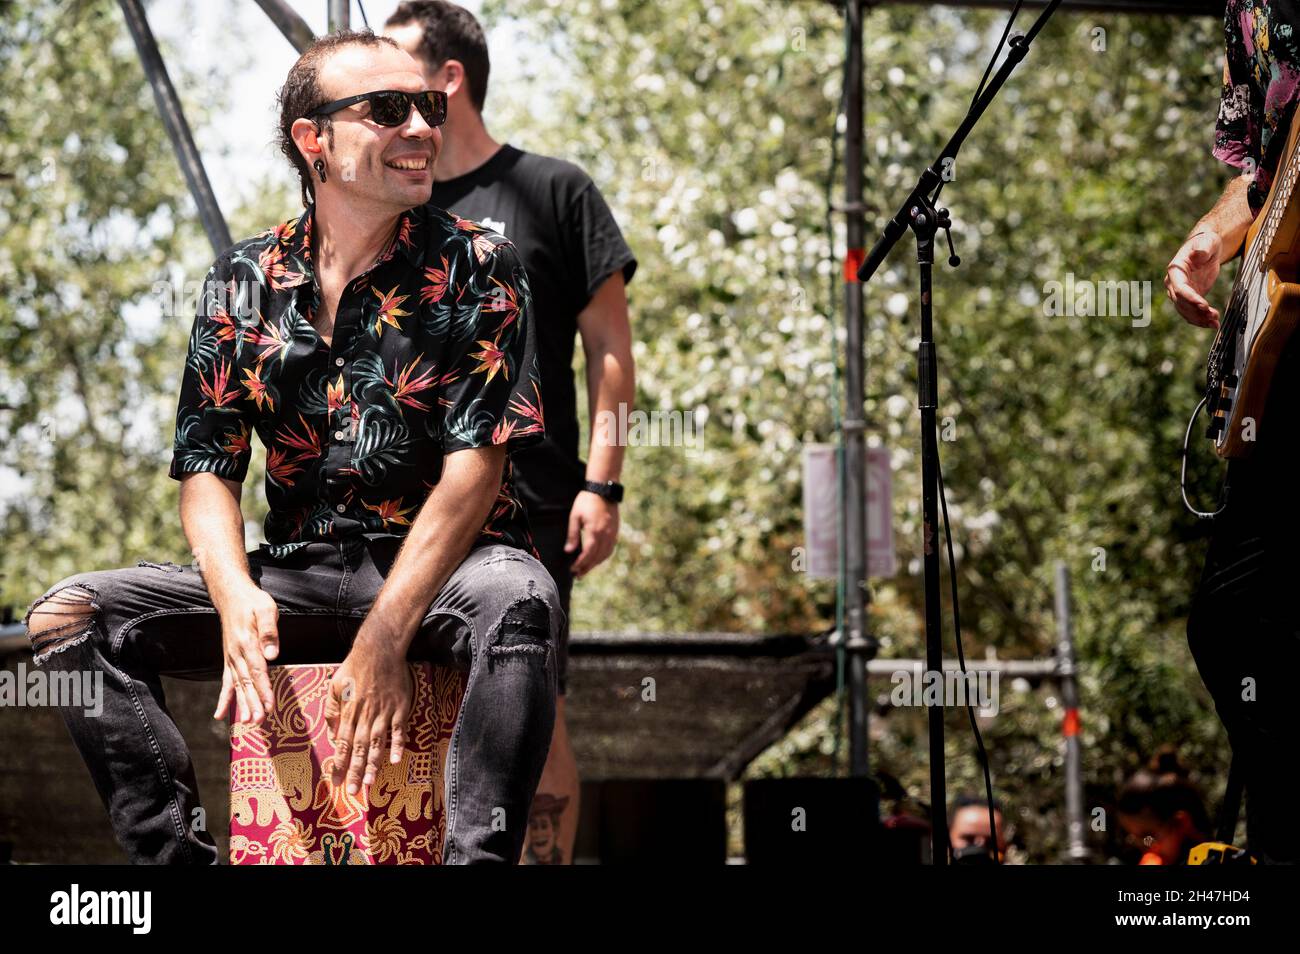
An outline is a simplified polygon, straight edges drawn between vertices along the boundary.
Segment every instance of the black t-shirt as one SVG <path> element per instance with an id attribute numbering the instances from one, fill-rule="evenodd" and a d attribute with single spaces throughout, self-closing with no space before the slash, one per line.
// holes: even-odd
<path id="1" fill-rule="evenodd" d="M 479 223 L 506 236 L 515 245 L 526 270 L 531 291 L 540 367 L 541 391 L 546 441 L 512 455 L 517 490 L 531 514 L 567 512 L 584 481 L 585 466 L 579 457 L 575 383 L 572 365 L 578 317 L 600 285 L 620 268 L 627 283 L 638 265 L 603 197 L 587 174 L 570 162 L 529 153 L 506 144 L 479 168 L 453 179 L 434 183 L 430 204 Z"/>

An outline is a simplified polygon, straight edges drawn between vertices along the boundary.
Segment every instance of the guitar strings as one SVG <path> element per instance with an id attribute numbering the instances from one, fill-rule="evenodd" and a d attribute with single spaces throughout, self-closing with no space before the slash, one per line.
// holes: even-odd
<path id="1" fill-rule="evenodd" d="M 1259 267 L 1263 243 L 1256 242 L 1247 252 L 1243 259 L 1238 281 L 1235 285 L 1229 303 L 1223 329 L 1212 346 L 1212 356 L 1217 356 L 1222 350 L 1220 344 L 1230 339 L 1228 332 L 1235 336 L 1239 325 L 1245 319 L 1242 298 L 1246 295 L 1247 289 L 1252 292 L 1256 289 L 1257 283 L 1267 279 Z M 1272 215 L 1282 197 L 1279 193 L 1271 196 L 1268 205 L 1261 212 L 1267 224 L 1267 218 Z M 1290 167 L 1297 160 L 1294 153 L 1288 163 L 1288 167 L 1276 181 L 1283 181 L 1292 174 Z M 1245 276 L 1244 284 L 1241 276 Z"/>
<path id="2" fill-rule="evenodd" d="M 1261 253 L 1260 244 L 1256 243 L 1248 252 L 1243 260 L 1239 277 L 1230 296 L 1222 328 L 1212 347 L 1212 359 L 1217 359 L 1224 353 L 1226 346 L 1236 335 L 1240 325 L 1245 319 L 1245 306 L 1248 299 L 1255 290 L 1258 283 L 1266 278 L 1258 269 L 1258 264 Z"/>

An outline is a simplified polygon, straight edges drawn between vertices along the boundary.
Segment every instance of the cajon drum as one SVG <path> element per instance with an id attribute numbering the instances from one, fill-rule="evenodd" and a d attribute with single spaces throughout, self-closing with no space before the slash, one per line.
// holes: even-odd
<path id="1" fill-rule="evenodd" d="M 326 693 L 335 665 L 272 666 L 269 671 L 276 704 L 261 726 L 233 722 L 231 730 L 230 864 L 440 864 L 445 831 L 444 774 L 447 752 L 468 674 L 457 669 L 413 662 L 414 705 L 407 729 L 407 746 L 401 762 L 393 766 L 386 750 L 374 783 L 349 796 L 345 778 L 336 790 L 330 779 L 334 756 L 325 719 Z"/>

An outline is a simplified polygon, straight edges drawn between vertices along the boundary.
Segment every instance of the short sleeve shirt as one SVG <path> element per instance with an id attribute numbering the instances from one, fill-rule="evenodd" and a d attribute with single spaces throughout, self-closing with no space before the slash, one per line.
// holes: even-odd
<path id="1" fill-rule="evenodd" d="M 1228 0 L 1225 13 L 1226 57 L 1213 156 L 1228 164 L 1256 175 L 1247 193 L 1251 208 L 1258 213 L 1265 201 L 1289 134 L 1300 84 L 1300 4 L 1293 0 Z"/>
<path id="2" fill-rule="evenodd" d="M 544 426 L 529 285 L 515 248 L 501 234 L 427 206 L 402 212 L 387 251 L 343 289 L 330 345 L 312 323 L 321 298 L 310 260 L 314 206 L 297 218 L 237 244 L 216 261 L 204 279 L 182 378 L 169 477 L 204 471 L 241 483 L 246 476 L 254 431 L 266 449 L 266 539 L 273 558 L 315 541 L 374 534 L 405 535 L 441 475 L 444 457 L 461 449 L 504 444 L 512 451 L 544 439 Z M 498 494 L 479 537 L 535 552 L 508 456 Z"/>

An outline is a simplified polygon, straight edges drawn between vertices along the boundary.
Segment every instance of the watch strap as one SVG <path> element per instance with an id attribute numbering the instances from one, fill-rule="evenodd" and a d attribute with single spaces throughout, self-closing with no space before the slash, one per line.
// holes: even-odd
<path id="1" fill-rule="evenodd" d="M 611 502 L 618 503 L 622 501 L 624 490 L 623 485 L 615 481 L 598 482 L 584 479 L 584 489 L 597 495 Z"/>

